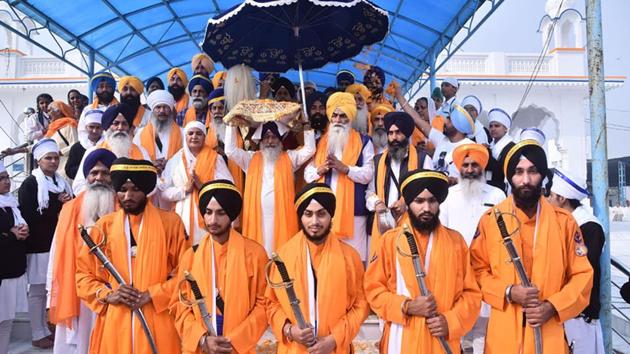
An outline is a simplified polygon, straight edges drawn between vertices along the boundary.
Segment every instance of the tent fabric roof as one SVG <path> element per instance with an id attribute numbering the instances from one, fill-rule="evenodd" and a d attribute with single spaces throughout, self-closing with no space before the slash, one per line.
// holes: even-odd
<path id="1" fill-rule="evenodd" d="M 84 0 L 62 1 L 36 0 L 9 0 L 10 4 L 40 23 L 48 23 L 50 30 L 84 52 L 93 51 L 98 63 L 120 75 L 134 75 L 144 80 L 152 76 L 164 76 L 171 67 L 178 66 L 190 74 L 190 61 L 192 56 L 201 51 L 200 44 L 203 40 L 207 22 L 210 18 L 238 4 L 239 0 L 208 0 L 204 1 L 188 0 Z M 388 11 L 390 18 L 390 30 L 383 41 L 366 49 L 356 57 L 338 64 L 331 64 L 305 73 L 305 80 L 315 81 L 321 89 L 335 85 L 335 73 L 341 69 L 348 69 L 354 72 L 358 80 L 362 81 L 363 73 L 355 67 L 355 63 L 365 63 L 379 66 L 385 70 L 388 82 L 393 78 L 405 85 L 411 85 L 429 65 L 431 55 L 436 55 L 446 46 L 485 0 L 376 0 L 375 4 Z M 297 73 L 289 72 L 286 76 L 297 82 Z M 223 66 L 217 65 L 217 70 L 221 70 Z"/>

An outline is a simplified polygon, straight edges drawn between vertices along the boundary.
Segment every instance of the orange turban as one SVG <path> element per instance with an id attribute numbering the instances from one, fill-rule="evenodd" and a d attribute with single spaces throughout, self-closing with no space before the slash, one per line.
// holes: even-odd
<path id="1" fill-rule="evenodd" d="M 212 79 L 212 82 L 213 86 L 215 89 L 219 87 L 220 80 L 225 80 L 227 75 L 225 71 L 220 71 L 216 73 L 215 74 Z"/>
<path id="2" fill-rule="evenodd" d="M 356 102 L 353 94 L 344 92 L 336 92 L 329 97 L 326 104 L 326 113 L 328 118 L 330 119 L 334 111 L 338 108 L 346 114 L 351 121 L 355 119 L 357 112 Z"/>
<path id="3" fill-rule="evenodd" d="M 394 112 L 395 110 L 391 105 L 387 104 L 379 104 L 370 111 L 370 119 L 373 119 L 376 115 L 381 114 L 385 114 L 390 112 Z"/>
<path id="4" fill-rule="evenodd" d="M 191 64 L 193 72 L 200 62 L 204 68 L 205 68 L 208 73 L 211 73 L 214 69 L 214 63 L 213 61 L 207 54 L 203 53 L 199 53 L 192 57 Z"/>
<path id="5" fill-rule="evenodd" d="M 350 85 L 346 88 L 346 92 L 348 93 L 357 94 L 358 92 L 366 102 L 371 95 L 371 93 L 368 88 L 364 85 L 355 83 Z"/>
<path id="6" fill-rule="evenodd" d="M 129 84 L 134 90 L 140 94 L 144 92 L 144 86 L 141 80 L 138 78 L 134 76 L 123 76 L 125 77 L 121 77 L 118 83 L 118 91 L 121 92 L 125 86 Z"/>
<path id="7" fill-rule="evenodd" d="M 466 157 L 470 157 L 471 158 L 480 165 L 483 170 L 486 167 L 489 159 L 489 154 L 488 149 L 484 146 L 480 144 L 474 143 L 468 143 L 461 145 L 457 146 L 453 151 L 452 155 L 453 157 L 453 161 L 458 170 L 461 170 L 463 164 Z"/>
<path id="8" fill-rule="evenodd" d="M 50 103 L 49 107 L 53 107 L 56 110 L 61 112 L 63 116 L 63 117 L 67 117 L 72 118 L 73 116 L 73 111 L 71 107 L 69 105 L 62 101 L 57 100 Z"/>
<path id="9" fill-rule="evenodd" d="M 170 70 L 166 76 L 168 81 L 171 82 L 170 81 L 171 77 L 176 74 L 177 74 L 180 79 L 182 80 L 183 86 L 183 87 L 187 87 L 188 83 L 187 75 L 186 74 L 183 70 L 178 67 L 175 67 Z M 167 82 L 167 86 L 168 84 L 168 82 Z"/>

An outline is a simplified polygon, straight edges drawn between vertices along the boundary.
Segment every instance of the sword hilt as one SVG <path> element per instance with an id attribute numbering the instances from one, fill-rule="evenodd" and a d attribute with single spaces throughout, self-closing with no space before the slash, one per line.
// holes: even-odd
<path id="1" fill-rule="evenodd" d="M 272 253 L 272 260 L 276 266 L 280 275 L 282 279 L 283 283 L 290 283 L 291 281 L 285 264 L 281 259 L 276 253 Z"/>
<path id="2" fill-rule="evenodd" d="M 192 293 L 197 301 L 205 299 L 204 298 L 196 280 L 190 272 L 186 271 L 184 271 L 184 277 L 190 285 Z"/>
<path id="3" fill-rule="evenodd" d="M 419 254 L 418 248 L 413 234 L 410 230 L 406 223 L 403 226 L 403 232 L 407 240 L 412 256 L 418 256 Z"/>

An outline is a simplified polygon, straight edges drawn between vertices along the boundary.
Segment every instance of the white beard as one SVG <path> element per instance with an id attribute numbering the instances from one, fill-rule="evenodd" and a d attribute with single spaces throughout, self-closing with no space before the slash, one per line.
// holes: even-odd
<path id="1" fill-rule="evenodd" d="M 386 147 L 388 143 L 387 131 L 382 130 L 379 129 L 374 131 L 372 135 L 372 141 L 375 148 L 375 149 L 380 150 Z"/>
<path id="2" fill-rule="evenodd" d="M 483 187 L 486 183 L 482 172 L 480 176 L 474 179 L 464 178 L 461 175 L 459 178 L 459 183 L 461 187 L 462 192 L 466 199 L 478 199 L 482 195 L 483 191 Z"/>
<path id="3" fill-rule="evenodd" d="M 369 112 L 366 104 L 363 108 L 357 110 L 357 114 L 356 118 L 352 123 L 352 127 L 360 133 L 363 134 L 367 134 L 368 132 L 368 126 Z"/>
<path id="4" fill-rule="evenodd" d="M 157 132 L 162 134 L 167 133 L 170 131 L 171 125 L 169 120 L 170 120 L 171 116 L 170 118 L 166 120 L 161 120 L 157 118 L 152 115 L 151 118 L 151 122 L 153 125 L 156 131 Z"/>
<path id="5" fill-rule="evenodd" d="M 115 206 L 114 195 L 114 191 L 110 186 L 96 182 L 87 186 L 86 194 L 85 194 L 82 207 L 84 224 L 88 226 L 94 225 L 99 218 L 114 211 Z"/>
<path id="6" fill-rule="evenodd" d="M 119 158 L 124 157 L 129 157 L 129 151 L 132 145 L 132 138 L 128 133 L 108 131 L 106 139 L 110 147 L 112 152 Z"/>
<path id="7" fill-rule="evenodd" d="M 328 138 L 328 150 L 329 154 L 334 154 L 337 158 L 341 158 L 343 154 L 343 150 L 349 137 L 350 126 L 348 125 L 339 126 L 333 125 L 329 127 Z"/>
<path id="8" fill-rule="evenodd" d="M 263 155 L 263 160 L 265 164 L 269 164 L 274 165 L 280 155 L 282 151 L 282 145 L 279 144 L 278 146 L 271 148 L 273 147 L 263 147 L 262 146 L 261 151 Z"/>
<path id="9" fill-rule="evenodd" d="M 226 126 L 222 119 L 223 118 L 217 119 L 213 119 L 213 124 L 215 129 L 215 133 L 219 141 L 225 142 L 225 136 Z"/>

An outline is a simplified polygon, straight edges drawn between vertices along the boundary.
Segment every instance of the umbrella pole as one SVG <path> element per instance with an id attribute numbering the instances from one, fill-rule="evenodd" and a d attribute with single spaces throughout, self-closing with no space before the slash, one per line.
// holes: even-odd
<path id="1" fill-rule="evenodd" d="M 306 104 L 305 91 L 302 66 L 301 61 L 301 59 L 298 63 L 299 74 L 302 103 L 304 119 L 308 121 L 308 114 Z"/>

